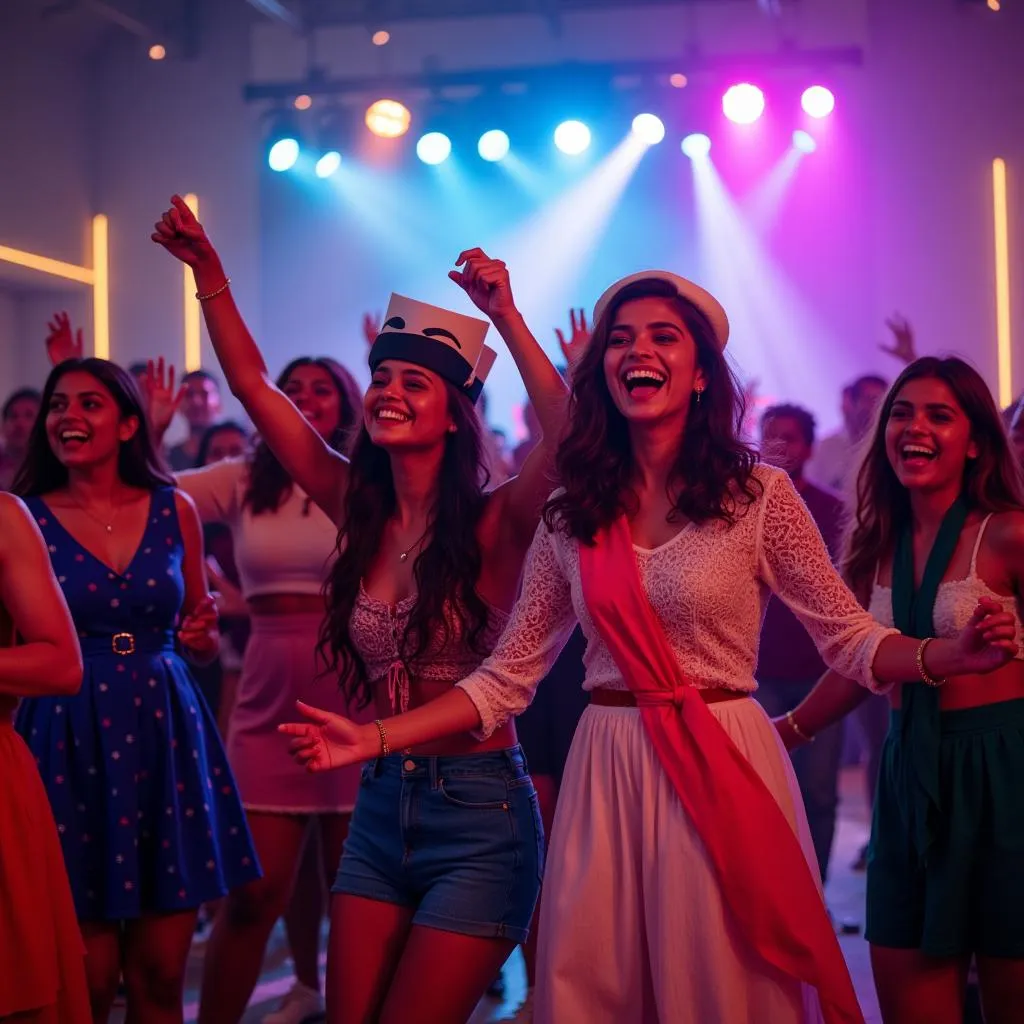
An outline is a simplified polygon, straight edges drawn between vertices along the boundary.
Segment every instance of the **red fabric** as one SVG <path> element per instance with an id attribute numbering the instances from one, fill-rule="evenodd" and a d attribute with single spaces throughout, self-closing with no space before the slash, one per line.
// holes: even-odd
<path id="1" fill-rule="evenodd" d="M 589 615 L 638 703 L 644 726 L 665 772 L 708 851 L 725 902 L 750 945 L 766 961 L 788 975 L 817 988 L 826 1024 L 863 1024 L 864 1019 L 824 903 L 793 828 L 760 776 L 724 731 L 679 666 L 641 584 L 627 521 L 623 517 L 597 535 L 595 546 L 579 545 L 582 590 Z"/>
<path id="2" fill-rule="evenodd" d="M 84 947 L 76 917 L 58 835 L 47 796 L 30 752 L 9 723 L 14 702 L 0 695 L 0 1017 L 24 1014 L 32 1024 L 91 1024 L 92 1018 L 85 976 Z"/>

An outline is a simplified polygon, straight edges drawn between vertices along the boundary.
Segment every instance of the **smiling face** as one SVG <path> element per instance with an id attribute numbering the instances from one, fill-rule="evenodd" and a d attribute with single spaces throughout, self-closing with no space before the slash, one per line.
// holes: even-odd
<path id="1" fill-rule="evenodd" d="M 949 386 L 938 378 L 917 378 L 907 382 L 895 396 L 885 427 L 885 449 L 889 463 L 902 485 L 911 490 L 937 490 L 961 485 L 967 460 L 977 456 L 977 447 L 971 436 L 971 423 Z"/>
<path id="2" fill-rule="evenodd" d="M 95 376 L 82 370 L 70 370 L 57 381 L 46 412 L 46 433 L 51 449 L 60 462 L 69 469 L 90 467 L 117 458 L 122 444 L 130 440 L 138 430 L 139 422 L 135 416 L 124 417 L 110 391 Z"/>
<path id="3" fill-rule="evenodd" d="M 221 409 L 221 396 L 216 382 L 208 377 L 197 375 L 186 380 L 183 387 L 182 413 L 193 431 L 205 430 L 217 420 Z"/>
<path id="4" fill-rule="evenodd" d="M 342 400 L 335 382 L 327 370 L 315 364 L 305 364 L 294 367 L 282 385 L 282 389 L 322 438 L 329 439 L 340 426 L 342 414 Z"/>
<path id="5" fill-rule="evenodd" d="M 449 409 L 448 393 L 441 376 L 415 364 L 395 359 L 380 362 L 373 372 L 371 383 L 364 396 L 364 422 L 372 442 L 385 448 L 400 448 L 431 447 L 443 442 L 454 425 Z"/>
<path id="6" fill-rule="evenodd" d="M 651 296 L 626 301 L 616 310 L 609 332 L 604 357 L 605 380 L 614 404 L 626 419 L 633 423 L 642 423 L 676 417 L 684 419 L 696 390 L 705 386 L 705 377 L 699 366 L 697 345 L 674 303 L 669 299 Z"/>
<path id="7" fill-rule="evenodd" d="M 229 458 L 239 458 L 247 452 L 248 440 L 244 432 L 233 427 L 225 427 L 217 430 L 209 442 L 206 453 L 204 465 L 208 465 L 222 461 Z"/>

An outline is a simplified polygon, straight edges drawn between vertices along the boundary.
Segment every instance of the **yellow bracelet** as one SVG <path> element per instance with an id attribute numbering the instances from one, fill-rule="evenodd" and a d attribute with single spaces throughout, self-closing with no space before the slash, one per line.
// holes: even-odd
<path id="1" fill-rule="evenodd" d="M 928 646 L 935 638 L 931 637 L 923 640 L 917 649 L 916 658 L 917 667 L 922 681 L 927 685 L 933 687 L 939 687 L 946 683 L 946 679 L 939 679 L 932 676 L 927 670 L 924 664 L 924 655 Z"/>
<path id="2" fill-rule="evenodd" d="M 785 719 L 797 737 L 806 742 L 814 742 L 815 737 L 807 734 L 799 727 L 791 710 L 785 713 Z"/>
<path id="3" fill-rule="evenodd" d="M 223 293 L 230 287 L 231 280 L 228 276 L 223 284 L 218 289 L 206 294 L 200 294 L 197 290 L 195 297 L 200 302 L 204 302 L 216 297 Z"/>
<path id="4" fill-rule="evenodd" d="M 374 722 L 379 732 L 381 747 L 381 756 L 385 757 L 389 756 L 391 752 L 387 737 L 386 730 L 382 720 L 378 719 Z"/>

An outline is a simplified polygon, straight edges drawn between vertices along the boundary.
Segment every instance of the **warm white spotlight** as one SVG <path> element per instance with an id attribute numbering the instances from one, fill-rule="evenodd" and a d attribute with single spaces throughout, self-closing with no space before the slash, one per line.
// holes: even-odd
<path id="1" fill-rule="evenodd" d="M 558 149 L 567 155 L 578 155 L 584 152 L 589 146 L 591 142 L 591 132 L 587 125 L 577 120 L 570 120 L 560 123 L 554 132 L 554 140 Z"/>
<path id="2" fill-rule="evenodd" d="M 632 124 L 632 132 L 644 143 L 648 145 L 656 145 L 664 139 L 665 133 L 664 123 L 656 115 L 649 113 L 641 113 L 634 118 Z"/>

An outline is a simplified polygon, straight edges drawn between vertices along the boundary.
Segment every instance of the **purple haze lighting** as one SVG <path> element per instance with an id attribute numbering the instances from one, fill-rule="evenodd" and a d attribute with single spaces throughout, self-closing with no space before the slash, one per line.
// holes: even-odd
<path id="1" fill-rule="evenodd" d="M 748 125 L 757 121 L 763 114 L 765 107 L 765 100 L 763 92 L 756 86 L 749 83 L 742 83 L 731 86 L 724 95 L 722 102 L 723 111 L 727 118 L 737 124 Z"/>
<path id="2" fill-rule="evenodd" d="M 801 104 L 804 111 L 808 116 L 818 119 L 826 117 L 833 112 L 835 105 L 835 99 L 833 93 L 825 87 L 818 85 L 814 85 L 805 90 L 802 95 Z"/>

